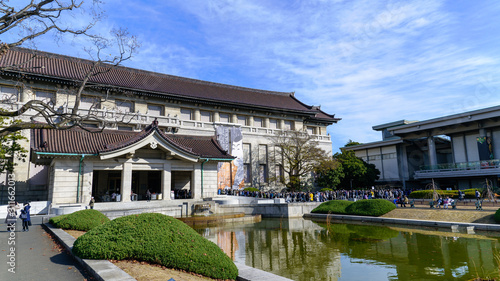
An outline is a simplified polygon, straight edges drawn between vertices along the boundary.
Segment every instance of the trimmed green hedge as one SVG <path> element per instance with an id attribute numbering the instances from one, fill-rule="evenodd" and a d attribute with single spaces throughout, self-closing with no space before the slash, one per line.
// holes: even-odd
<path id="1" fill-rule="evenodd" d="M 374 216 L 380 216 L 385 214 L 395 209 L 396 207 L 393 203 L 384 199 L 366 199 L 364 200 L 360 200 L 350 205 L 346 208 L 346 212 L 353 215 Z"/>
<path id="2" fill-rule="evenodd" d="M 500 208 L 495 212 L 494 217 L 495 222 L 500 223 Z"/>
<path id="3" fill-rule="evenodd" d="M 381 199 L 367 199 L 365 200 L 360 200 L 355 202 L 342 200 L 333 200 L 325 202 L 321 204 L 310 212 L 313 212 L 311 213 L 338 214 L 361 215 L 366 216 L 380 216 L 385 214 L 391 211 L 397 207 L 391 202 L 387 200 Z"/>
<path id="4" fill-rule="evenodd" d="M 413 191 L 409 196 L 410 198 L 421 199 L 427 199 L 432 198 L 433 192 L 433 190 L 428 189 L 430 190 L 423 190 Z M 458 199 L 458 190 L 436 190 L 439 195 L 443 197 L 449 196 L 451 198 Z M 468 199 L 475 199 L 475 191 L 476 189 L 465 189 L 467 190 L 462 190 L 465 194 L 465 198 Z M 483 189 L 478 189 L 481 193 Z"/>
<path id="5" fill-rule="evenodd" d="M 111 221 L 105 215 L 98 211 L 93 209 L 85 209 L 87 210 L 82 210 L 69 214 L 58 216 L 52 218 L 48 221 L 56 227 L 64 229 L 78 230 L 83 231 L 88 231 L 109 221 Z"/>
<path id="6" fill-rule="evenodd" d="M 230 258 L 214 243 L 204 238 L 191 228 L 179 220 L 162 214 L 152 213 L 144 213 L 139 215 L 133 215 L 117 218 L 101 226 L 94 228 L 76 240 L 73 247 L 73 253 L 81 258 L 90 259 L 112 259 L 116 260 L 133 259 L 155 263 L 171 268 L 179 269 L 218 279 L 236 279 L 238 275 L 238 269 Z"/>
<path id="7" fill-rule="evenodd" d="M 311 211 L 313 213 L 322 213 L 326 214 L 330 213 L 335 214 L 347 214 L 346 210 L 347 206 L 348 206 L 354 203 L 355 202 L 343 200 L 331 200 L 329 201 L 324 202 Z"/>
<path id="8" fill-rule="evenodd" d="M 257 188 L 252 187 L 251 187 L 244 188 L 244 191 L 254 192 L 258 192 L 261 191 Z"/>

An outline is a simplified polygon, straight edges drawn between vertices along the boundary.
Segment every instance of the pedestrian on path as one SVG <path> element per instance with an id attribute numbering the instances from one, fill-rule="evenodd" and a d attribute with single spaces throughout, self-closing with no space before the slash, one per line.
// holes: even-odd
<path id="1" fill-rule="evenodd" d="M 92 196 L 90 200 L 89 205 L 90 209 L 93 209 L 94 207 L 95 200 L 93 196 Z"/>
<path id="2" fill-rule="evenodd" d="M 27 213 L 25 209 L 23 209 L 22 208 L 21 213 L 19 217 L 22 221 L 23 231 L 29 231 L 29 227 L 27 217 Z"/>
<path id="3" fill-rule="evenodd" d="M 27 218 L 26 217 L 27 225 L 30 226 L 31 226 L 31 220 L 30 213 L 31 205 L 27 201 L 24 205 L 24 211 L 26 212 Z"/>

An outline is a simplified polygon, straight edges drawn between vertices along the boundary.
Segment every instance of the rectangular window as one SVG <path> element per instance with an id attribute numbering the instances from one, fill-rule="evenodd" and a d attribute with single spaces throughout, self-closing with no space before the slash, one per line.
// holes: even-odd
<path id="1" fill-rule="evenodd" d="M 43 102 L 49 105 L 55 105 L 55 93 L 53 92 L 40 91 L 36 91 L 35 94 L 35 100 L 38 100 Z"/>
<path id="2" fill-rule="evenodd" d="M 115 101 L 116 105 L 116 110 L 121 113 L 129 113 L 134 112 L 134 106 L 133 102 L 129 101 L 119 100 L 117 100 Z"/>
<path id="3" fill-rule="evenodd" d="M 238 124 L 245 126 L 247 125 L 247 118 L 248 117 L 239 115 L 238 114 L 237 119 Z"/>
<path id="4" fill-rule="evenodd" d="M 258 117 L 254 117 L 254 127 L 263 127 L 263 119 Z"/>
<path id="5" fill-rule="evenodd" d="M 100 99 L 96 97 L 88 96 L 82 96 L 80 102 L 80 109 L 84 109 L 88 110 L 92 108 L 93 109 L 99 109 L 100 107 Z"/>
<path id="6" fill-rule="evenodd" d="M 246 163 L 250 163 L 251 161 L 251 144 L 245 143 L 243 143 L 243 162 Z"/>
<path id="7" fill-rule="evenodd" d="M 181 114 L 180 119 L 183 120 L 193 120 L 193 117 L 192 110 L 190 109 L 181 108 Z"/>
<path id="8" fill-rule="evenodd" d="M 268 176 L 267 165 L 265 164 L 259 164 L 259 182 L 262 183 L 267 183 L 268 181 Z"/>
<path id="9" fill-rule="evenodd" d="M 17 88 L 13 87 L 4 86 L 0 86 L 0 100 L 4 102 L 17 102 L 19 99 L 19 92 Z"/>
<path id="10" fill-rule="evenodd" d="M 291 121 L 284 121 L 284 126 L 285 128 L 283 129 L 288 130 L 294 130 L 293 122 Z"/>
<path id="11" fill-rule="evenodd" d="M 244 182 L 247 183 L 251 183 L 251 165 L 249 163 L 245 163 L 244 166 Z"/>
<path id="12" fill-rule="evenodd" d="M 133 127 L 129 126 L 118 126 L 118 130 L 125 131 L 133 131 Z"/>
<path id="13" fill-rule="evenodd" d="M 212 112 L 206 111 L 200 111 L 201 121 L 204 122 L 211 122 L 213 121 L 212 116 Z"/>
<path id="14" fill-rule="evenodd" d="M 279 129 L 279 127 L 278 120 L 276 119 L 270 119 L 269 122 L 269 127 L 272 129 Z"/>
<path id="15" fill-rule="evenodd" d="M 308 126 L 307 128 L 307 132 L 309 135 L 313 135 L 316 134 L 316 128 L 314 127 Z"/>
<path id="16" fill-rule="evenodd" d="M 284 170 L 282 165 L 280 164 L 276 164 L 275 169 L 276 176 L 277 180 L 281 183 L 285 183 L 284 174 Z"/>
<path id="17" fill-rule="evenodd" d="M 164 109 L 162 105 L 148 104 L 148 110 L 147 114 L 153 116 L 164 116 Z"/>
<path id="18" fill-rule="evenodd" d="M 267 149 L 267 145 L 259 145 L 259 163 L 262 164 L 267 164 Z"/>
<path id="19" fill-rule="evenodd" d="M 230 123 L 230 118 L 229 114 L 222 113 L 220 114 L 219 115 L 220 122 L 225 123 Z"/>

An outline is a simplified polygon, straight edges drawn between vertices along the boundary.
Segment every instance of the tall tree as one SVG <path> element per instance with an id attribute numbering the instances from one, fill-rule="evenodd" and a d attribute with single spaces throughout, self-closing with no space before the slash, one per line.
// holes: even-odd
<path id="1" fill-rule="evenodd" d="M 276 149 L 275 153 L 271 155 L 270 159 L 272 163 L 280 164 L 283 170 L 286 175 L 285 180 L 287 188 L 291 191 L 297 191 L 302 190 L 305 186 L 306 181 L 312 178 L 312 174 L 321 161 L 329 158 L 324 150 L 319 148 L 319 143 L 310 135 L 306 132 L 293 130 L 294 131 L 280 131 L 271 138 L 271 144 Z"/>
<path id="2" fill-rule="evenodd" d="M 375 181 L 379 179 L 380 172 L 375 165 L 367 163 L 360 158 L 356 157 L 355 153 L 352 151 L 343 150 L 342 153 L 336 153 L 333 158 L 336 159 L 341 163 L 343 169 L 344 177 L 341 181 L 340 186 L 347 189 L 351 188 L 368 187 L 374 185 Z"/>
<path id="3" fill-rule="evenodd" d="M 321 161 L 319 165 L 315 169 L 316 179 L 316 183 L 321 187 L 335 189 L 341 182 L 345 175 L 343 171 L 342 164 L 337 160 L 332 158 L 327 160 Z"/>

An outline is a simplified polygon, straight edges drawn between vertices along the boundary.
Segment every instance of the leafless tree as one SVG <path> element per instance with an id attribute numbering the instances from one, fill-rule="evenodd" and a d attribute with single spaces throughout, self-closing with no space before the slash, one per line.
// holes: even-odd
<path id="1" fill-rule="evenodd" d="M 77 126 L 82 127 L 84 121 L 98 121 L 105 125 L 111 120 L 100 117 L 95 111 L 100 103 L 107 99 L 107 95 L 97 102 L 84 114 L 79 111 L 83 92 L 92 87 L 104 86 L 91 82 L 93 77 L 100 75 L 113 69 L 132 57 L 139 47 L 136 37 L 129 34 L 126 30 L 120 29 L 113 30 L 110 39 L 102 36 L 89 33 L 90 29 L 94 26 L 102 15 L 98 8 L 100 1 L 96 0 L 91 1 L 88 10 L 91 16 L 90 22 L 79 28 L 74 28 L 65 25 L 61 19 L 63 15 L 82 8 L 84 1 L 76 1 L 72 0 L 67 3 L 55 0 L 32 0 L 25 5 L 16 6 L 8 1 L 0 1 L 0 35 L 10 35 L 15 38 L 8 42 L 0 42 L 0 57 L 6 55 L 10 48 L 21 45 L 26 42 L 33 42 L 37 38 L 51 32 L 57 37 L 67 34 L 72 34 L 76 36 L 83 36 L 90 40 L 89 48 L 84 48 L 91 60 L 87 63 L 80 63 L 82 76 L 74 80 L 74 90 L 70 94 L 74 97 L 66 104 L 66 108 L 56 108 L 52 102 L 37 100 L 30 100 L 16 110 L 0 110 L 0 117 L 15 118 L 22 120 L 0 128 L 0 137 L 26 129 L 43 128 L 68 129 Z M 33 66 L 32 62 L 37 56 L 38 52 L 33 51 L 33 55 L 28 59 L 19 63 L 7 65 L 0 65 L 0 74 L 11 72 L 22 74 L 28 72 L 30 67 L 44 68 L 44 64 Z M 121 114 L 121 120 L 113 120 L 117 122 L 127 122 L 126 118 L 131 118 L 131 114 Z M 36 112 L 28 119 L 23 117 L 29 112 Z M 22 79 L 17 78 L 16 83 L 22 83 Z M 4 100 L 0 103 L 7 104 L 9 100 Z M 19 36 L 12 36 L 15 31 Z M 105 55 L 113 52 L 116 55 Z M 107 86 L 108 94 L 111 89 Z M 109 50 L 114 48 L 114 52 Z"/>
<path id="2" fill-rule="evenodd" d="M 271 143 L 277 151 L 273 154 L 271 154 L 271 161 L 282 166 L 282 168 L 286 176 L 285 179 L 287 187 L 292 191 L 298 191 L 302 189 L 305 180 L 309 179 L 316 166 L 323 161 L 330 158 L 325 151 L 320 148 L 318 142 L 310 135 L 307 132 L 294 130 L 295 131 L 281 131 L 275 134 L 271 139 Z"/>

